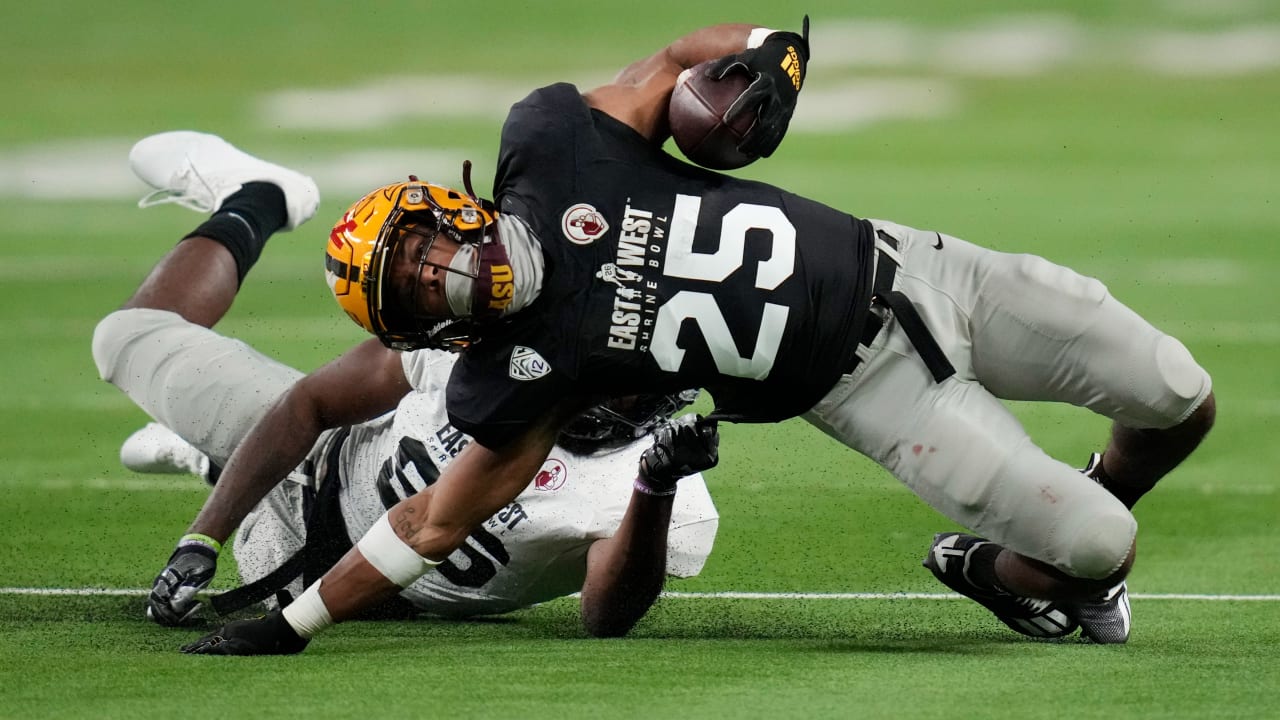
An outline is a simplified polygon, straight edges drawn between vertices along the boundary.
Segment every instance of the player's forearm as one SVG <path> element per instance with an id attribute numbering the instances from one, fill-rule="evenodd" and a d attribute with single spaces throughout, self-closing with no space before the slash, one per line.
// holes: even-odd
<path id="1" fill-rule="evenodd" d="M 628 509 L 618 530 L 611 538 L 593 543 L 588 556 L 588 570 L 581 594 L 581 607 L 584 626 L 591 635 L 599 637 L 619 637 L 626 634 L 647 612 L 661 591 L 664 583 L 668 532 L 674 497 L 648 495 L 637 491 L 633 493 Z"/>
<path id="2" fill-rule="evenodd" d="M 325 427 L 316 415 L 290 391 L 279 399 L 241 442 L 227 464 L 214 489 L 190 527 L 189 532 L 203 534 L 224 542 L 253 508 L 304 459 Z"/>
<path id="3" fill-rule="evenodd" d="M 351 619 L 363 611 L 399 593 L 402 588 L 375 568 L 357 549 L 353 548 L 332 568 L 322 578 L 320 594 L 328 611 L 334 622 L 340 622 Z"/>
<path id="4" fill-rule="evenodd" d="M 745 49 L 750 32 L 760 26 L 749 24 L 734 23 L 714 25 L 697 30 L 676 40 L 665 50 L 670 61 L 682 68 L 689 68 L 706 61 L 740 52 Z"/>
<path id="5" fill-rule="evenodd" d="M 350 619 L 407 587 L 440 562 L 426 559 L 401 537 L 412 532 L 404 519 L 425 516 L 431 504 L 432 491 L 423 491 L 402 501 L 393 510 L 398 510 L 401 518 L 393 530 L 392 510 L 379 518 L 350 551 L 316 583 L 311 586 L 292 604 L 284 610 L 284 618 L 299 636 L 308 639 L 332 624 Z"/>

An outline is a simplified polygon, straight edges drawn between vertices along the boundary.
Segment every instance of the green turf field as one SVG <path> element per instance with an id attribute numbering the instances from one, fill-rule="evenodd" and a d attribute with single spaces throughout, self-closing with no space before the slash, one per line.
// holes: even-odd
<path id="1" fill-rule="evenodd" d="M 624 717 L 1279 718 L 1280 563 L 1278 559 L 1280 386 L 1279 253 L 1280 6 L 1263 0 L 1126 0 L 817 3 L 792 8 L 764 2 L 494 3 L 481 7 L 429 2 L 189 3 L 54 1 L 8 9 L 0 31 L 0 185 L 1 373 L 6 380 L 0 411 L 0 717 L 350 717 L 375 711 L 391 717 Z M 193 658 L 175 652 L 192 635 L 143 622 L 140 597 L 206 494 L 197 478 L 135 475 L 118 466 L 118 444 L 147 418 L 97 376 L 88 349 L 94 323 L 122 301 L 165 249 L 200 220 L 181 208 L 136 209 L 142 190 L 124 163 L 131 142 L 160 129 L 202 128 L 315 175 L 325 196 L 317 221 L 271 243 L 221 330 L 309 370 L 362 337 L 326 296 L 319 255 L 329 222 L 365 190 L 412 172 L 457 185 L 461 158 L 474 159 L 478 179 L 492 172 L 503 109 L 523 91 L 553 79 L 593 84 L 690 28 L 733 19 L 794 28 L 805 10 L 814 17 L 814 59 L 793 132 L 775 157 L 743 170 L 856 213 L 941 230 L 1004 250 L 1035 252 L 1103 279 L 1115 295 L 1185 342 L 1215 378 L 1219 424 L 1201 450 L 1137 508 L 1143 542 L 1133 576 L 1135 631 L 1127 647 L 1024 641 L 973 604 L 947 597 L 919 563 L 934 531 L 952 527 L 884 473 L 802 423 L 724 428 L 722 462 L 707 478 L 722 517 L 718 544 L 701 577 L 677 583 L 628 640 L 588 640 L 568 599 L 489 622 L 358 623 L 333 629 L 298 658 Z M 1106 422 L 1071 408 L 1018 406 L 1016 410 L 1049 454 L 1077 464 L 1105 440 Z"/>

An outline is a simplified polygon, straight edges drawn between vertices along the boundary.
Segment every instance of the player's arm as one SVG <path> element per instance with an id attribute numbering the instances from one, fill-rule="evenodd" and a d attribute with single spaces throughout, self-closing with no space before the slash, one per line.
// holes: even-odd
<path id="1" fill-rule="evenodd" d="M 587 574 L 581 593 L 581 609 L 584 626 L 591 635 L 598 637 L 619 637 L 624 635 L 647 613 L 663 587 L 666 572 L 667 539 L 678 479 L 714 467 L 718 461 L 718 431 L 715 421 L 706 421 L 694 415 L 687 415 L 658 429 L 654 434 L 654 445 L 642 455 L 630 503 L 619 527 L 612 537 L 594 542 L 588 551 Z"/>
<path id="2" fill-rule="evenodd" d="M 212 580 L 221 546 L 253 507 L 303 460 L 324 430 L 367 420 L 391 410 L 412 389 L 403 372 L 400 355 L 372 338 L 298 381 L 272 405 L 236 448 L 214 489 L 154 584 L 148 603 L 148 617 L 163 625 L 184 624 L 200 606 L 194 595 Z"/>
<path id="3" fill-rule="evenodd" d="M 623 69 L 612 82 L 583 94 L 588 105 L 604 112 L 629 126 L 656 144 L 662 144 L 670 134 L 667 119 L 667 110 L 672 91 L 681 72 L 708 60 L 722 59 L 710 69 L 716 79 L 730 72 L 742 72 L 754 78 L 752 85 L 744 92 L 733 112 L 759 112 L 760 120 L 744 140 L 744 150 L 753 149 L 757 155 L 768 156 L 780 141 L 792 113 L 808 59 L 808 19 L 806 15 L 802 34 L 775 31 L 751 24 L 722 24 L 700 29 L 682 37 L 656 53 Z M 783 57 L 793 57 L 794 65 L 781 62 Z"/>
<path id="4" fill-rule="evenodd" d="M 662 143 L 669 135 L 667 120 L 667 105 L 677 78 L 681 72 L 702 62 L 745 50 L 749 35 L 756 26 L 745 24 L 722 24 L 701 29 L 680 38 L 653 55 L 628 65 L 608 84 L 584 93 L 588 105 L 610 115 L 656 143 Z"/>
<path id="5" fill-rule="evenodd" d="M 362 610 L 398 593 L 449 556 L 479 524 L 513 500 L 528 484 L 547 457 L 564 422 L 582 410 L 578 401 L 567 401 L 517 438 L 496 450 L 472 441 L 446 468 L 429 493 L 421 492 L 401 501 L 379 519 L 357 544 L 329 571 L 287 607 L 255 620 L 230 623 L 183 648 L 188 653 L 248 655 L 297 653 L 303 649 L 313 635 L 331 624 L 354 617 Z"/>

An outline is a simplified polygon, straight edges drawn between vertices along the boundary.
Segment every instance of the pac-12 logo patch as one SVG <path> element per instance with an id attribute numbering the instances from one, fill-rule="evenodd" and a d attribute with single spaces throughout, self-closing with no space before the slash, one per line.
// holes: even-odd
<path id="1" fill-rule="evenodd" d="M 549 458 L 535 476 L 534 481 L 534 490 L 548 492 L 556 491 L 565 484 L 567 477 L 567 468 L 563 462 L 554 458 Z"/>
<path id="2" fill-rule="evenodd" d="M 579 203 L 568 208 L 562 216 L 562 229 L 566 237 L 575 244 L 584 245 L 590 244 L 608 232 L 609 226 L 603 217 L 591 204 Z"/>
<path id="3" fill-rule="evenodd" d="M 534 349 L 523 346 L 514 346 L 511 356 L 509 367 L 509 376 L 515 380 L 526 381 L 535 380 L 552 372 L 549 363 Z"/>

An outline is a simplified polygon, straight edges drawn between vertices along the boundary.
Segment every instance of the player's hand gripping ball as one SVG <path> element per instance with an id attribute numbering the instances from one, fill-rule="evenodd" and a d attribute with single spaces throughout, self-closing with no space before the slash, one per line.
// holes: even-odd
<path id="1" fill-rule="evenodd" d="M 716 60 L 711 60 L 685 70 L 678 78 L 670 99 L 668 118 L 672 137 L 682 153 L 691 161 L 703 167 L 718 170 L 729 170 L 744 167 L 760 157 L 744 153 L 738 148 L 757 118 L 756 112 L 741 112 L 726 121 L 726 117 L 735 102 L 751 84 L 752 78 L 743 73 L 731 73 L 718 80 L 709 77 L 707 71 Z"/>

